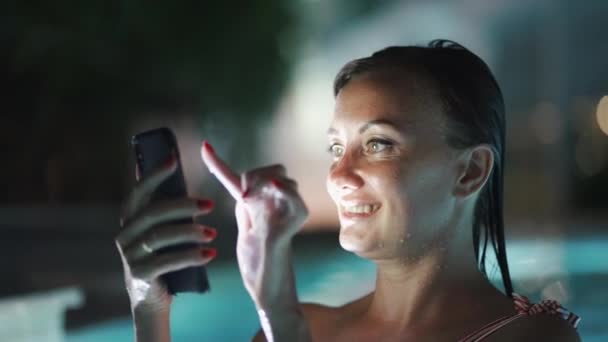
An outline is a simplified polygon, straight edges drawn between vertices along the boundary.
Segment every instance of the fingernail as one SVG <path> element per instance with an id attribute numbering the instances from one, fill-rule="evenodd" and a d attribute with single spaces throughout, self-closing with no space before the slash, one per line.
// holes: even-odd
<path id="1" fill-rule="evenodd" d="M 204 228 L 203 231 L 203 235 L 208 239 L 214 239 L 217 235 L 217 231 L 214 229 L 208 228 Z"/>
<path id="2" fill-rule="evenodd" d="M 250 190 L 251 189 L 247 189 L 243 192 L 242 197 L 243 198 L 245 198 L 249 196 Z"/>
<path id="3" fill-rule="evenodd" d="M 215 258 L 217 255 L 217 250 L 212 248 L 205 248 L 201 250 L 201 255 L 205 258 Z"/>
<path id="4" fill-rule="evenodd" d="M 271 181 L 272 185 L 276 186 L 275 187 L 280 189 L 283 188 L 283 184 L 278 181 L 279 180 L 273 179 Z"/>
<path id="5" fill-rule="evenodd" d="M 199 209 L 204 210 L 208 210 L 213 208 L 214 206 L 214 202 L 210 200 L 202 199 L 204 200 L 197 200 L 197 205 Z"/>
<path id="6" fill-rule="evenodd" d="M 168 168 L 170 168 L 175 163 L 176 159 L 174 155 L 172 155 L 163 163 L 163 167 Z"/>
<path id="7" fill-rule="evenodd" d="M 212 146 L 205 140 L 203 143 L 203 146 L 206 150 L 207 148 L 207 151 L 211 153 L 215 153 L 215 152 Z"/>

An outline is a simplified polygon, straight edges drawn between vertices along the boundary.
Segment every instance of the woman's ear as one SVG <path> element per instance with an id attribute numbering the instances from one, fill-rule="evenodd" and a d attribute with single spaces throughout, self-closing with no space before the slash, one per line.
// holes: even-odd
<path id="1" fill-rule="evenodd" d="M 488 144 L 481 144 L 468 149 L 462 154 L 458 161 L 459 165 L 458 169 L 459 173 L 454 190 L 454 196 L 465 198 L 471 196 L 481 190 L 488 179 L 491 173 L 494 163 L 494 155 L 492 150 Z"/>

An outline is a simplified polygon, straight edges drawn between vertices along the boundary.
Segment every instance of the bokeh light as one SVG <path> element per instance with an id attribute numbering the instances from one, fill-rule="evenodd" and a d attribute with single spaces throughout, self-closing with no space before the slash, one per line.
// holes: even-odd
<path id="1" fill-rule="evenodd" d="M 597 107 L 596 117 L 597 119 L 597 123 L 599 127 L 604 134 L 608 135 L 608 96 L 603 96 L 600 100 Z"/>

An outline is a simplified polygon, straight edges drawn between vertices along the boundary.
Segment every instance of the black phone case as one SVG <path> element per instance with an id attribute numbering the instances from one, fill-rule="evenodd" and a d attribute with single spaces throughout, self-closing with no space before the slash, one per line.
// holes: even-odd
<path id="1" fill-rule="evenodd" d="M 131 143 L 135 152 L 137 165 L 142 178 L 162 166 L 171 156 L 175 156 L 177 163 L 177 170 L 159 186 L 153 195 L 151 201 L 160 201 L 170 199 L 183 198 L 187 196 L 186 186 L 175 136 L 169 128 L 164 127 L 140 133 L 132 137 Z M 165 274 L 161 277 L 165 283 L 169 292 L 173 295 L 180 292 L 205 292 L 210 290 L 205 266 L 196 266 Z M 160 250 L 154 253 L 160 253 L 192 247 L 192 244 L 182 244 Z M 184 219 L 175 223 L 193 223 L 191 219 Z"/>

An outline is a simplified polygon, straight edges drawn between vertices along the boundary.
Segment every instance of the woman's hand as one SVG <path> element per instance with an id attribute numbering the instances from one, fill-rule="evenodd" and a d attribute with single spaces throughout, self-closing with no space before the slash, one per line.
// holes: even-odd
<path id="1" fill-rule="evenodd" d="M 248 171 L 238 176 L 217 156 L 210 145 L 205 142 L 201 152 L 203 160 L 211 171 L 237 201 L 235 211 L 238 227 L 237 256 L 240 270 L 244 284 L 257 308 L 263 330 L 268 341 L 288 340 L 293 341 L 310 341 L 308 325 L 301 312 L 295 286 L 295 279 L 291 259 L 291 240 L 300 229 L 308 215 L 308 211 L 297 191 L 296 182 L 288 178 L 284 167 L 280 165 L 269 166 Z"/>
<path id="2" fill-rule="evenodd" d="M 160 168 L 144 179 L 140 179 L 126 201 L 121 222 L 122 229 L 115 240 L 122 259 L 126 285 L 133 313 L 137 310 L 147 312 L 168 312 L 172 299 L 159 277 L 163 274 L 192 266 L 206 265 L 215 255 L 215 249 L 195 247 L 186 250 L 170 251 L 158 251 L 164 248 L 183 243 L 208 243 L 216 237 L 216 231 L 212 228 L 194 224 L 176 224 L 175 221 L 209 213 L 214 206 L 210 200 L 195 200 L 186 198 L 154 203 L 150 203 L 150 198 L 159 185 L 177 169 L 176 158 L 171 158 Z"/>
<path id="3" fill-rule="evenodd" d="M 276 165 L 250 170 L 238 176 L 216 155 L 211 145 L 205 142 L 201 152 L 204 161 L 210 170 L 237 201 L 235 211 L 238 226 L 237 255 L 240 271 L 247 289 L 258 307 L 264 306 L 265 297 L 263 287 L 274 285 L 264 282 L 263 274 L 268 263 L 275 253 L 289 252 L 291 240 L 301 227 L 308 216 L 307 208 L 298 193 L 296 182 L 286 176 L 286 169 L 281 165 Z"/>

